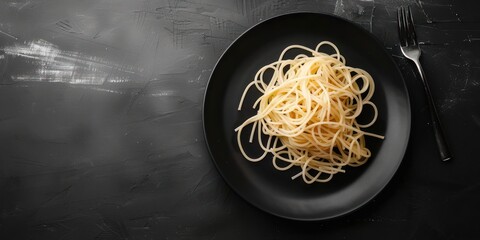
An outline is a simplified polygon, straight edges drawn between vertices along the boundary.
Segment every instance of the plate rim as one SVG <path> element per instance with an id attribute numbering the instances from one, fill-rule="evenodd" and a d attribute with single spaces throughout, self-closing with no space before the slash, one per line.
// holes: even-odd
<path id="1" fill-rule="evenodd" d="M 256 208 L 270 214 L 281 218 L 299 221 L 318 221 L 334 219 L 350 214 L 366 205 L 379 195 L 391 181 L 396 174 L 401 165 L 404 160 L 409 144 L 411 136 L 411 132 L 412 114 L 410 97 L 406 82 L 398 65 L 393 58 L 391 54 L 386 51 L 383 42 L 376 36 L 372 33 L 351 20 L 329 13 L 309 11 L 296 11 L 294 12 L 285 13 L 275 15 L 260 21 L 254 24 L 245 30 L 238 36 L 226 47 L 218 58 L 213 67 L 205 87 L 205 91 L 203 96 L 201 116 L 203 132 L 206 147 L 207 147 L 210 159 L 214 164 L 217 171 L 221 175 L 224 182 L 239 196 L 244 200 Z M 402 86 L 404 91 L 408 116 L 406 124 L 407 127 L 405 143 L 402 150 L 401 148 L 402 155 L 400 159 L 396 164 L 394 173 L 382 185 L 377 191 L 372 194 L 361 203 L 349 209 L 327 217 L 321 217 L 305 218 L 288 216 L 271 211 L 258 205 L 236 189 L 232 183 L 228 179 L 221 170 L 215 158 L 208 139 L 205 121 L 205 109 L 207 96 L 210 88 L 213 76 L 218 66 L 232 47 L 245 35 L 252 30 L 268 22 L 279 18 L 288 17 L 294 15 L 322 15 L 325 17 L 332 18 L 338 21 L 342 21 L 356 28 L 373 39 L 376 45 L 381 46 L 382 51 L 393 65 L 401 80 Z"/>

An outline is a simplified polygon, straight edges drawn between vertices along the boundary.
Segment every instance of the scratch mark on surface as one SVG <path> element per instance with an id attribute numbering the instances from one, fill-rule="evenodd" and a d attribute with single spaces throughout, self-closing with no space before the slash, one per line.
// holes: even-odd
<path id="1" fill-rule="evenodd" d="M 420 0 L 416 0 L 417 4 L 426 18 L 427 19 L 427 23 L 451 23 L 462 22 L 462 20 L 457 12 L 455 12 L 453 8 L 453 4 L 442 4 L 430 2 L 425 2 Z M 455 19 L 434 19 L 429 16 L 426 12 L 426 11 L 424 7 L 425 5 L 429 6 L 440 7 L 448 7 L 448 8 L 453 15 L 455 15 Z"/>
<path id="2" fill-rule="evenodd" d="M 427 41 L 422 41 L 417 43 L 422 46 L 447 46 L 451 44 L 451 43 L 446 42 L 444 43 L 438 43 Z"/>
<path id="3" fill-rule="evenodd" d="M 440 30 L 441 31 L 439 28 L 434 25 L 430 25 L 418 24 L 415 23 L 415 26 L 418 28 L 429 28 L 427 29 L 438 30 L 436 31 Z"/>
<path id="4" fill-rule="evenodd" d="M 166 118 L 175 114 L 176 113 L 182 112 L 188 109 L 196 107 L 195 105 L 191 105 L 191 106 L 184 107 L 182 108 L 178 108 L 174 110 L 168 111 L 163 112 L 159 114 L 150 116 L 139 120 L 128 122 L 128 124 L 134 124 L 142 122 L 159 120 L 160 119 Z"/>
<path id="5" fill-rule="evenodd" d="M 424 5 L 434 6 L 441 7 L 451 7 L 454 5 L 450 4 L 435 3 L 433 2 L 425 2 L 420 0 L 419 2 L 423 4 Z"/>
<path id="6" fill-rule="evenodd" d="M 375 8 L 375 4 L 372 9 L 371 15 L 370 16 L 370 20 L 369 24 L 370 28 L 370 32 L 373 32 L 373 25 L 374 13 L 376 6 Z"/>
<path id="7" fill-rule="evenodd" d="M 139 182 L 134 183 L 130 189 L 130 191 L 132 191 L 139 187 L 140 186 L 141 186 L 150 180 L 149 175 L 150 174 L 146 174 Z"/>
<path id="8" fill-rule="evenodd" d="M 460 20 L 454 19 L 455 20 L 450 19 L 440 20 L 442 19 L 439 19 L 435 20 L 431 20 L 430 24 L 431 23 L 458 23 L 459 21 Z"/>
<path id="9" fill-rule="evenodd" d="M 423 5 L 422 1 L 418 0 L 415 0 L 421 11 L 424 15 L 426 19 L 427 23 L 433 23 L 433 22 L 426 12 Z"/>
<path id="10" fill-rule="evenodd" d="M 159 44 L 160 42 L 160 36 L 161 35 L 157 34 L 157 40 L 155 50 L 155 56 L 157 56 Z"/>
<path id="11" fill-rule="evenodd" d="M 59 198 L 59 197 L 67 195 L 69 191 L 73 185 L 69 185 L 69 186 L 57 193 L 42 204 L 42 206 L 44 206 L 48 204 L 50 202 L 54 200 Z"/>
<path id="12" fill-rule="evenodd" d="M 70 25 L 70 24 L 69 20 L 61 20 L 54 24 L 57 26 L 57 27 L 66 32 L 71 33 L 78 33 L 72 29 L 74 28 Z"/>
<path id="13" fill-rule="evenodd" d="M 32 228 L 33 229 L 40 231 L 59 232 L 65 232 L 65 234 L 62 234 L 65 236 L 71 233 L 72 228 L 68 226 L 67 225 L 57 221 L 53 222 L 46 222 L 34 225 Z"/>
<path id="14" fill-rule="evenodd" d="M 458 13 L 456 13 L 453 9 L 454 5 L 452 4 L 446 4 L 430 2 L 418 1 L 423 5 L 425 5 L 437 7 L 448 7 L 451 12 L 451 13 L 455 15 L 457 19 L 455 20 L 458 22 L 462 22 L 462 21 Z M 448 21 L 450 21 L 449 19 Z M 435 22 L 437 22 L 436 20 Z"/>
<path id="15" fill-rule="evenodd" d="M 403 59 L 404 57 L 400 55 L 394 54 L 392 54 L 392 57 L 399 58 L 399 59 Z"/>
<path id="16" fill-rule="evenodd" d="M 152 215 L 140 216 L 127 219 L 130 221 L 135 221 L 147 219 L 149 220 L 151 219 L 162 220 L 167 219 L 171 219 L 171 217 L 170 216 L 160 215 L 158 214 L 160 213 L 156 213 Z"/>
<path id="17" fill-rule="evenodd" d="M 465 99 L 458 95 L 457 93 L 453 92 L 449 92 L 447 95 L 447 96 L 443 101 L 440 106 L 440 111 L 442 112 L 446 112 L 465 100 Z M 453 80 L 453 82 L 458 82 L 458 76 L 455 76 Z"/>
<path id="18" fill-rule="evenodd" d="M 32 1 L 26 1 L 26 2 L 22 4 L 19 2 L 13 2 L 9 3 L 9 6 L 12 7 L 16 8 L 18 12 L 19 11 L 21 10 L 32 3 L 30 2 Z"/>
<path id="19" fill-rule="evenodd" d="M 137 23 L 136 21 L 137 27 L 141 28 L 145 25 L 145 21 L 147 17 L 148 12 L 146 11 L 135 11 L 137 15 Z"/>
<path id="20" fill-rule="evenodd" d="M 102 88 L 96 87 L 92 87 L 94 88 L 89 88 L 89 89 L 101 92 L 104 92 L 118 94 L 127 94 L 127 92 L 117 90 Z"/>
<path id="21" fill-rule="evenodd" d="M 156 97 L 171 96 L 176 94 L 177 92 L 178 91 L 168 90 L 161 90 L 158 92 L 149 94 L 149 96 Z"/>
<path id="22" fill-rule="evenodd" d="M 466 62 L 462 64 L 458 64 L 452 63 L 449 65 L 452 66 L 456 68 L 459 68 L 460 72 L 465 73 L 465 78 L 463 86 L 460 90 L 464 92 L 467 88 L 470 81 L 471 69 L 476 67 L 470 65 L 470 63 Z"/>
<path id="23" fill-rule="evenodd" d="M 11 34 L 5 32 L 1 30 L 0 29 L 0 33 L 5 35 L 6 36 L 7 36 L 15 40 L 17 40 L 19 39 Z"/>
<path id="24" fill-rule="evenodd" d="M 203 174 L 203 175 L 198 181 L 191 193 L 195 193 L 198 188 L 206 179 L 209 176 L 210 172 L 209 170 L 207 173 Z"/>
<path id="25" fill-rule="evenodd" d="M 135 103 L 146 90 L 147 88 L 154 80 L 150 80 L 146 82 L 145 82 L 144 86 L 135 93 L 130 100 L 127 106 L 126 113 L 127 114 L 131 111 Z"/>
<path id="26" fill-rule="evenodd" d="M 390 11 L 386 5 L 385 4 L 384 8 L 386 12 L 389 17 L 392 16 Z"/>
<path id="27" fill-rule="evenodd" d="M 117 76 L 114 76 L 128 79 L 132 75 L 136 75 L 139 70 L 131 66 L 123 66 L 98 57 L 85 55 L 77 52 L 60 50 L 57 46 L 44 40 L 37 40 L 22 44 L 16 44 L 13 46 L 8 46 L 3 49 L 7 56 L 24 58 L 26 66 L 35 68 L 34 74 L 28 73 L 13 73 L 11 77 L 13 81 L 57 82 L 64 83 L 90 85 L 102 85 L 107 79 L 114 69 Z"/>
<path id="28" fill-rule="evenodd" d="M 14 157 L 10 156 L 11 158 L 16 159 L 15 163 L 30 165 L 45 167 L 49 167 L 50 166 L 37 161 L 27 159 L 22 157 L 17 157 L 19 156 Z"/>
<path id="29" fill-rule="evenodd" d="M 215 39 L 226 40 L 231 41 L 231 39 L 227 37 L 221 36 L 213 36 L 205 34 L 203 34 L 203 36 L 204 40 L 205 40 L 209 38 Z"/>
<path id="30" fill-rule="evenodd" d="M 102 231 L 94 238 L 98 240 L 111 239 L 118 239 L 116 238 L 124 239 L 128 239 L 128 233 L 123 223 L 122 222 L 118 222 L 114 220 L 106 218 L 103 219 L 103 223 L 102 225 L 96 224 L 97 227 L 102 230 Z"/>
<path id="31" fill-rule="evenodd" d="M 470 79 L 470 64 L 468 63 L 465 64 L 465 69 L 464 69 L 466 73 L 464 87 L 463 85 L 463 89 L 460 90 L 466 90 L 468 84 Z"/>
<path id="32" fill-rule="evenodd" d="M 471 37 L 471 35 L 467 35 L 467 38 L 462 41 L 471 43 L 475 41 L 480 41 L 480 38 L 478 37 Z"/>

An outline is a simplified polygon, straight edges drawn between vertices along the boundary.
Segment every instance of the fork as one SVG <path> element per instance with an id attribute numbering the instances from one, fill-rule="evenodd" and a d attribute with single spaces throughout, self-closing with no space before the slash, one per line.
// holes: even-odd
<path id="1" fill-rule="evenodd" d="M 400 7 L 397 12 L 398 30 L 400 41 L 400 49 L 404 56 L 414 62 L 417 68 L 423 83 L 425 92 L 427 96 L 428 106 L 431 117 L 435 137 L 442 161 L 447 161 L 452 158 L 447 146 L 442 128 L 434 102 L 431 93 L 428 83 L 425 78 L 425 74 L 419 61 L 421 53 L 417 40 L 413 20 L 413 18 L 410 7 Z"/>

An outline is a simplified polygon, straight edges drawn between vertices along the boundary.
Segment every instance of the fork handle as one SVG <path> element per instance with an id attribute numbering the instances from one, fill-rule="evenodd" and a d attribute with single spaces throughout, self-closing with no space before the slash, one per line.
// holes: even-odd
<path id="1" fill-rule="evenodd" d="M 427 97 L 429 111 L 431 116 L 435 138 L 439 149 L 440 156 L 443 161 L 449 161 L 452 157 L 449 150 L 445 140 L 444 133 L 438 115 L 428 83 L 426 80 L 424 72 L 419 60 L 414 60 L 416 67 L 417 67 L 421 77 Z"/>

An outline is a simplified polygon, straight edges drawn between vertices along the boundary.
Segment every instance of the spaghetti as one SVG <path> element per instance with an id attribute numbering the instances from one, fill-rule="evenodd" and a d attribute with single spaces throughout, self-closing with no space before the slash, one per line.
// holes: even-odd
<path id="1" fill-rule="evenodd" d="M 346 60 L 333 43 L 325 41 L 319 43 L 314 50 L 301 45 L 290 45 L 282 51 L 278 60 L 261 68 L 256 74 L 252 82 L 247 85 L 240 100 L 238 110 L 241 110 L 247 92 L 254 86 L 261 94 L 252 107 L 258 112 L 236 128 L 238 146 L 245 159 L 254 162 L 262 161 L 267 155 L 271 153 L 273 165 L 277 170 L 285 171 L 297 165 L 301 170 L 292 179 L 302 176 L 303 180 L 309 184 L 316 182 L 326 182 L 331 180 L 334 174 L 345 172 L 344 166 L 359 166 L 365 163 L 371 155 L 370 151 L 365 145 L 365 135 L 383 139 L 383 136 L 361 130 L 374 124 L 378 115 L 378 110 L 374 103 L 370 101 L 374 93 L 375 86 L 372 77 L 362 69 L 346 66 Z M 243 128 L 251 126 L 249 140 L 252 144 L 256 133 L 257 141 L 263 152 L 260 156 L 252 157 L 245 152 L 241 139 Z M 370 122 L 363 124 L 358 123 L 356 119 L 367 105 L 373 109 L 374 114 Z M 285 54 L 292 49 L 299 50 L 306 53 L 296 55 L 293 59 L 286 59 Z M 323 46 L 330 46 L 336 52 L 331 55 L 318 51 Z"/>

